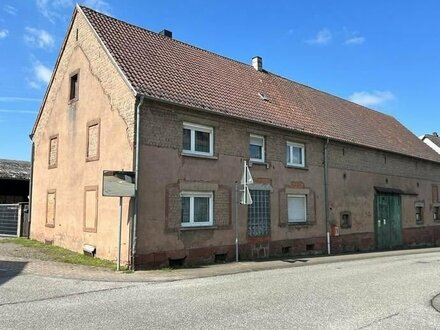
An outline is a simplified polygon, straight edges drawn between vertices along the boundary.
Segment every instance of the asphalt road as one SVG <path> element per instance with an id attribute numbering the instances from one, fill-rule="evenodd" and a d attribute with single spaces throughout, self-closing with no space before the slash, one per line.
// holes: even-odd
<path id="1" fill-rule="evenodd" d="M 255 272 L 163 283 L 129 283 L 95 282 L 26 275 L 10 276 L 0 270 L 0 328 L 9 329 L 174 329 L 406 329 L 440 329 L 440 314 L 431 305 L 431 299 L 440 292 L 440 253 L 424 253 L 420 254 L 378 258 Z"/>

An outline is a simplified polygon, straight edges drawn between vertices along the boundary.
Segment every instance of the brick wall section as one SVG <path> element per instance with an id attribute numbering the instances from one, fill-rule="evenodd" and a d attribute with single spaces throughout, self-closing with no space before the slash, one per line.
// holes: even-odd
<path id="1" fill-rule="evenodd" d="M 251 172 L 256 181 L 269 182 L 273 190 L 271 194 L 271 237 L 269 242 L 258 242 L 246 236 L 247 208 L 239 206 L 240 240 L 243 257 L 255 257 L 281 254 L 288 249 L 292 253 L 312 253 L 325 250 L 325 229 L 323 179 L 323 153 L 325 140 L 318 138 L 239 120 L 148 101 L 143 106 L 141 120 L 142 163 L 149 164 L 140 175 L 141 184 L 148 184 L 149 189 L 168 196 L 163 203 L 159 199 L 145 200 L 150 214 L 143 214 L 145 229 L 140 224 L 139 233 L 146 241 L 150 240 L 147 229 L 149 225 L 160 227 L 161 218 L 165 220 L 165 212 L 161 212 L 162 207 L 173 213 L 172 222 L 173 231 L 165 234 L 166 246 L 157 241 L 156 251 L 181 251 L 179 255 L 194 256 L 191 249 L 208 249 L 213 257 L 220 247 L 234 246 L 234 226 L 225 227 L 224 231 L 216 231 L 202 234 L 196 231 L 181 233 L 180 228 L 180 198 L 177 184 L 182 180 L 198 180 L 224 185 L 230 192 L 229 198 L 233 199 L 234 183 L 242 173 L 242 160 L 249 160 L 249 134 L 265 135 L 267 165 L 251 165 Z M 341 211 L 350 211 L 353 227 L 341 229 L 341 237 L 334 238 L 332 249 L 340 252 L 375 249 L 374 228 L 374 186 L 396 188 L 417 193 L 417 199 L 431 200 L 433 184 L 440 184 L 440 165 L 386 152 L 330 141 L 329 150 L 329 188 L 330 222 L 339 225 Z M 214 127 L 214 161 L 182 156 L 182 122 L 187 122 Z M 310 223 L 303 225 L 287 225 L 287 189 L 308 189 L 308 212 Z M 306 169 L 286 168 L 286 141 L 302 143 L 306 146 Z M 402 228 L 410 228 L 415 226 L 413 219 L 413 204 L 408 204 L 412 197 L 404 195 L 402 199 Z M 141 244 L 138 248 L 141 256 L 155 253 L 156 262 L 159 258 L 153 248 Z M 173 185 L 174 193 L 165 192 L 165 184 Z M 435 224 L 428 220 L 422 227 L 428 227 Z M 162 164 L 162 168 L 147 159 L 153 159 Z M 220 194 L 215 192 L 215 203 L 219 202 Z M 147 169 L 159 177 L 148 176 Z M 169 173 L 157 175 L 162 169 Z M 169 227 L 170 218 L 168 213 L 166 218 Z M 427 213 L 426 219 L 431 218 Z M 307 246 L 314 251 L 307 250 Z"/>

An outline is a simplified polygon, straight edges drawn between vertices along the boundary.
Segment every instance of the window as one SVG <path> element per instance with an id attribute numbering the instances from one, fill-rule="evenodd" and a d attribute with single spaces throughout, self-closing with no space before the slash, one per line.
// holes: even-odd
<path id="1" fill-rule="evenodd" d="M 287 142 L 287 165 L 291 166 L 304 167 L 305 165 L 305 149 L 303 144 L 300 144 L 291 142 Z"/>
<path id="2" fill-rule="evenodd" d="M 182 210 L 181 211 L 181 223 L 182 227 L 201 226 L 209 226 L 213 225 L 213 192 L 182 192 L 181 195 Z"/>
<path id="3" fill-rule="evenodd" d="M 100 136 L 100 121 L 98 120 L 92 120 L 94 121 L 90 121 L 87 125 L 87 138 L 86 159 L 87 161 L 91 161 L 98 160 L 99 158 Z"/>
<path id="4" fill-rule="evenodd" d="M 79 93 L 79 73 L 75 73 L 70 76 L 70 86 L 69 97 L 69 101 L 75 101 L 78 99 Z"/>
<path id="5" fill-rule="evenodd" d="M 419 205 L 416 205 L 415 210 L 416 210 L 415 215 L 416 220 L 416 224 L 423 224 L 423 206 Z"/>
<path id="6" fill-rule="evenodd" d="M 56 135 L 49 138 L 49 157 L 48 161 L 49 169 L 51 168 L 55 168 L 57 167 L 58 151 L 58 135 Z"/>
<path id="7" fill-rule="evenodd" d="M 250 190 L 250 194 L 253 201 L 253 203 L 248 206 L 248 235 L 252 237 L 269 236 L 271 231 L 270 206 L 270 190 Z"/>
<path id="8" fill-rule="evenodd" d="M 434 205 L 433 208 L 433 220 L 436 221 L 440 221 L 440 206 L 438 205 Z"/>
<path id="9" fill-rule="evenodd" d="M 340 227 L 343 228 L 351 228 L 352 226 L 351 214 L 349 211 L 345 211 L 340 213 L 341 218 L 340 219 Z"/>
<path id="10" fill-rule="evenodd" d="M 52 229 L 55 225 L 55 221 L 56 201 L 56 191 L 54 190 L 50 190 L 47 192 L 46 217 L 46 227 L 51 227 Z"/>
<path id="11" fill-rule="evenodd" d="M 291 223 L 305 223 L 307 220 L 307 208 L 306 195 L 288 195 L 288 222 Z"/>
<path id="12" fill-rule="evenodd" d="M 213 128 L 194 124 L 187 123 L 183 123 L 183 151 L 184 153 L 200 155 L 211 156 L 213 155 Z"/>
<path id="13" fill-rule="evenodd" d="M 250 137 L 250 160 L 256 162 L 264 162 L 265 160 L 265 148 L 264 143 L 265 145 L 265 140 L 263 136 L 260 136 L 251 134 Z"/>

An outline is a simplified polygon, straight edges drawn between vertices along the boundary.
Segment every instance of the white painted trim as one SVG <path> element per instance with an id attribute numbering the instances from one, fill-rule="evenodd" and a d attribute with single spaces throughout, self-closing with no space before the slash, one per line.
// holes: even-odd
<path id="1" fill-rule="evenodd" d="M 286 144 L 289 153 L 289 157 L 291 161 L 293 158 L 293 151 L 291 147 L 296 147 L 301 149 L 301 155 L 302 163 L 297 163 L 289 162 L 289 159 L 286 160 L 287 165 L 292 166 L 301 167 L 305 167 L 305 145 L 300 143 L 292 142 L 287 141 Z"/>
<path id="2" fill-rule="evenodd" d="M 181 226 L 184 227 L 193 227 L 212 226 L 213 224 L 213 193 L 211 192 L 204 192 L 186 191 L 182 191 L 180 194 L 181 198 L 184 197 L 190 198 L 190 221 L 189 223 L 185 223 L 181 222 Z M 194 197 L 210 198 L 209 199 L 209 221 L 205 222 L 194 222 Z"/>
<path id="3" fill-rule="evenodd" d="M 190 150 L 184 149 L 183 148 L 183 153 L 187 155 L 213 156 L 214 152 L 214 131 L 213 127 L 205 126 L 202 125 L 185 122 L 183 122 L 183 129 L 187 129 L 191 131 L 190 144 Z M 209 133 L 209 147 L 210 151 L 208 152 L 195 151 L 195 132 L 197 131 L 207 133 Z"/>
<path id="4" fill-rule="evenodd" d="M 262 146 L 262 157 L 261 159 L 257 158 L 254 158 L 250 157 L 250 161 L 253 162 L 258 163 L 265 162 L 265 137 L 260 135 L 252 134 L 250 134 L 249 145 L 250 147 L 251 143 L 251 140 L 252 138 L 259 139 L 262 141 L 261 148 Z"/>
<path id="5" fill-rule="evenodd" d="M 440 154 L 440 147 L 438 146 L 434 143 L 428 138 L 424 138 L 422 141 L 430 147 L 439 154 Z"/>

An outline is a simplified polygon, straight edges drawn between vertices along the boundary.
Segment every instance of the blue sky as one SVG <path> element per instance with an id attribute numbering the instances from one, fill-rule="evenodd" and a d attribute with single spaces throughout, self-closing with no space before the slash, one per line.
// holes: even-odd
<path id="1" fill-rule="evenodd" d="M 146 1 L 86 0 L 82 4 L 153 31 L 159 31 L 165 28 L 171 30 L 174 38 L 249 64 L 254 55 L 262 56 L 265 69 L 291 79 L 394 116 L 416 135 L 440 131 L 440 18 L 440 2 L 434 0 L 416 1 L 312 1 L 229 1 L 201 1 Z M 1 0 L 0 8 L 0 158 L 30 160 L 30 134 L 74 7 L 74 0 Z"/>

